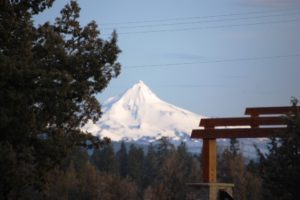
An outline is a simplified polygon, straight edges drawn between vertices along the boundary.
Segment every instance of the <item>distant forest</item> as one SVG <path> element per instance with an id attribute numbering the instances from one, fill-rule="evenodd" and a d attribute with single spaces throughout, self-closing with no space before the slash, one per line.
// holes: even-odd
<path id="1" fill-rule="evenodd" d="M 133 199 L 137 199 L 159 200 L 170 199 L 179 200 L 186 199 L 188 188 L 187 183 L 197 183 L 202 182 L 201 155 L 196 155 L 188 152 L 185 143 L 181 143 L 177 148 L 167 138 L 163 137 L 154 145 L 150 144 L 146 150 L 133 144 L 128 147 L 126 143 L 122 142 L 119 150 L 115 151 L 110 143 L 92 151 L 89 155 L 87 149 L 82 147 L 77 147 L 73 149 L 69 156 L 64 159 L 61 166 L 52 169 L 47 172 L 42 191 L 35 191 L 34 188 L 14 188 L 22 192 L 19 197 L 27 199 L 102 199 L 106 200 Z M 234 183 L 234 195 L 235 199 L 244 200 L 254 200 L 265 199 L 266 196 L 273 195 L 268 187 L 263 187 L 271 181 L 264 177 L 261 173 L 274 173 L 277 167 L 268 165 L 275 160 L 258 155 L 259 161 L 246 161 L 239 148 L 239 142 L 235 139 L 231 139 L 229 147 L 218 153 L 218 182 L 229 183 Z M 273 148 L 274 141 L 272 140 L 268 147 Z M 12 194 L 12 200 L 16 197 Z M 270 155 L 275 155 L 273 151 Z M 22 169 L 25 171 L 29 169 Z"/>
<path id="2" fill-rule="evenodd" d="M 111 145 L 105 145 L 103 148 L 95 150 L 91 156 L 88 156 L 86 151 L 81 149 L 77 149 L 66 163 L 66 167 L 59 176 L 51 175 L 55 177 L 52 183 L 48 186 L 49 197 L 56 199 L 61 196 L 76 197 L 82 195 L 91 199 L 160 199 L 185 199 L 187 194 L 188 188 L 187 183 L 192 183 L 201 182 L 202 178 L 202 172 L 200 160 L 201 156 L 192 154 L 187 151 L 185 143 L 181 143 L 177 148 L 169 142 L 167 138 L 161 138 L 157 144 L 153 145 L 149 145 L 146 151 L 132 143 L 127 150 L 125 143 L 122 143 L 120 149 L 115 153 Z M 262 199 L 262 180 L 258 174 L 258 164 L 254 162 L 246 163 L 242 155 L 239 151 L 239 146 L 236 140 L 233 140 L 230 146 L 221 153 L 218 157 L 218 174 L 220 182 L 235 183 L 234 196 L 238 199 Z"/>

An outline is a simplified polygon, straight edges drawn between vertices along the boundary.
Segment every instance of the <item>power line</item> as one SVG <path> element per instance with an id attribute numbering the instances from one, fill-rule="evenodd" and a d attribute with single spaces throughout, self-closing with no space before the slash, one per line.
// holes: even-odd
<path id="1" fill-rule="evenodd" d="M 225 28 L 233 27 L 250 26 L 260 25 L 275 24 L 282 23 L 299 22 L 300 20 L 300 19 L 292 19 L 290 20 L 271 21 L 263 22 L 248 23 L 236 24 L 227 25 L 209 26 L 198 27 L 188 28 L 168 29 L 154 30 L 146 31 L 142 31 L 124 32 L 118 33 L 118 35 L 123 35 L 140 34 L 159 33 L 168 32 L 179 32 L 183 31 L 200 30 L 214 29 Z M 110 36 L 110 34 L 102 34 L 105 36 Z"/>
<path id="2" fill-rule="evenodd" d="M 132 24 L 149 23 L 158 22 L 177 21 L 181 21 L 195 19 L 203 19 L 210 18 L 225 17 L 236 16 L 247 15 L 264 14 L 268 13 L 272 13 L 291 12 L 299 12 L 299 9 L 294 8 L 292 9 L 281 9 L 269 11 L 257 11 L 249 12 L 233 13 L 216 15 L 200 16 L 192 17 L 174 18 L 163 19 L 151 20 L 130 21 L 120 22 L 102 23 L 101 24 L 100 22 L 101 26 L 107 26 L 125 24 Z"/>
<path id="3" fill-rule="evenodd" d="M 222 63 L 238 62 L 253 61 L 265 60 L 280 59 L 285 58 L 300 57 L 300 54 L 293 54 L 289 55 L 280 55 L 272 56 L 254 57 L 235 58 L 229 59 L 222 59 L 209 61 L 195 62 L 176 63 L 160 64 L 146 65 L 142 65 L 128 66 L 124 68 L 128 69 L 147 68 L 153 68 L 164 67 L 177 66 L 188 65 L 203 64 Z"/>
<path id="4" fill-rule="evenodd" d="M 129 29 L 144 28 L 163 27 L 167 26 L 184 25 L 194 24 L 205 23 L 215 22 L 234 21 L 239 20 L 254 19 L 258 19 L 271 17 L 286 16 L 299 15 L 300 13 L 289 13 L 287 14 L 277 14 L 271 15 L 255 16 L 249 17 L 231 18 L 223 19 L 205 20 L 197 21 L 185 22 L 167 23 L 154 24 L 146 25 L 127 26 L 113 27 L 107 27 L 101 29 L 103 30 L 118 29 Z"/>

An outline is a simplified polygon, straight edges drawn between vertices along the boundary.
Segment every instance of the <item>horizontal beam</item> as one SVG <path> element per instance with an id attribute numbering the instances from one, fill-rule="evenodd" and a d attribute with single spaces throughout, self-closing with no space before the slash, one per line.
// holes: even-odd
<path id="1" fill-rule="evenodd" d="M 225 129 L 196 129 L 192 130 L 191 138 L 198 139 L 207 139 L 228 138 L 256 138 L 275 137 L 280 137 L 285 133 L 287 129 L 285 128 L 237 128 L 235 129 L 227 128 Z"/>
<path id="2" fill-rule="evenodd" d="M 200 126 L 207 127 L 226 126 L 250 126 L 269 125 L 284 125 L 287 123 L 285 119 L 282 117 L 259 117 L 255 118 L 251 117 L 241 117 L 237 118 L 207 118 L 201 119 L 200 124 Z"/>
<path id="3" fill-rule="evenodd" d="M 273 115 L 277 114 L 278 115 L 283 114 L 287 114 L 291 112 L 292 112 L 294 107 L 290 106 L 288 107 L 256 107 L 246 108 L 245 113 L 245 115 L 268 115 L 273 114 Z M 300 110 L 300 106 L 297 106 L 297 109 Z"/>

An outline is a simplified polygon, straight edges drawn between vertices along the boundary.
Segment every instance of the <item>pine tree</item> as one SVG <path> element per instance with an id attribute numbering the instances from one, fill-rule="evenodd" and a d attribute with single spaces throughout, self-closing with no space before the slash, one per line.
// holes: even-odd
<path id="1" fill-rule="evenodd" d="M 186 145 L 184 142 L 181 142 L 179 146 L 177 148 L 177 153 L 179 161 L 182 163 L 182 168 L 181 170 L 185 177 L 187 178 L 191 172 L 192 162 L 192 156 L 188 153 Z"/>
<path id="2" fill-rule="evenodd" d="M 229 150 L 234 154 L 232 155 L 236 155 L 238 154 L 240 150 L 239 141 L 235 138 L 231 138 L 230 141 L 230 145 Z"/>
<path id="3" fill-rule="evenodd" d="M 257 200 L 262 199 L 262 191 L 261 178 L 247 169 L 245 160 L 242 154 L 240 153 L 235 154 L 236 151 L 232 151 L 226 148 L 221 155 L 218 161 L 218 177 L 220 182 L 233 183 L 234 185 L 233 198 L 241 200 Z"/>
<path id="4" fill-rule="evenodd" d="M 97 120 L 101 115 L 101 108 L 94 95 L 106 88 L 111 79 L 118 76 L 120 72 L 120 65 L 117 61 L 117 57 L 120 51 L 117 45 L 117 36 L 115 31 L 109 41 L 103 40 L 99 37 L 100 33 L 95 22 L 91 22 L 85 26 L 81 26 L 79 22 L 80 9 L 76 1 L 72 1 L 62 9 L 61 14 L 53 24 L 47 22 L 36 27 L 33 23 L 33 17 L 52 5 L 53 0 L 22 0 L 18 1 L 2 1 L 0 8 L 0 128 L 1 135 L 0 143 L 12 149 L 18 162 L 11 162 L 12 165 L 5 165 L 0 167 L 19 171 L 17 164 L 19 162 L 33 166 L 32 175 L 30 186 L 37 192 L 43 190 L 44 177 L 48 171 L 58 166 L 62 166 L 64 158 L 78 145 L 83 145 L 85 140 L 90 139 L 95 145 L 99 143 L 98 139 L 82 132 L 80 127 L 86 123 L 88 119 Z M 6 188 L 0 188 L 6 195 L 10 192 Z M 12 175 L 11 179 L 18 182 L 18 177 Z M 22 152 L 28 152 L 28 156 L 24 157 Z M 5 187 L 6 182 L 2 182 L 1 186 Z M 3 178 L 9 174 L 1 174 Z"/>
<path id="5" fill-rule="evenodd" d="M 146 195 L 152 197 L 149 199 L 157 199 L 161 200 L 166 199 L 172 199 L 176 200 L 185 199 L 187 190 L 186 184 L 188 180 L 191 170 L 191 166 L 192 162 L 191 158 L 187 151 L 184 143 L 180 144 L 176 150 L 172 144 L 165 138 L 160 141 L 160 142 L 157 146 L 157 153 L 164 155 L 162 156 L 157 156 L 159 166 L 157 171 L 157 175 L 151 186 L 146 192 Z"/>
<path id="6" fill-rule="evenodd" d="M 160 168 L 162 166 L 163 162 L 163 160 L 167 157 L 169 153 L 175 150 L 175 148 L 173 144 L 171 143 L 167 137 L 163 137 L 158 140 L 158 144 L 155 145 L 158 161 L 158 167 Z"/>
<path id="7" fill-rule="evenodd" d="M 144 177 L 145 187 L 147 187 L 153 183 L 156 178 L 158 174 L 159 169 L 158 168 L 158 161 L 157 154 L 154 147 L 152 143 L 148 146 L 147 154 L 145 158 L 144 167 Z"/>
<path id="8" fill-rule="evenodd" d="M 32 155 L 32 149 L 28 148 L 23 148 L 23 151 L 19 153 L 16 152 L 12 145 L 6 142 L 7 143 L 0 143 L 0 199 L 41 199 L 42 195 L 36 188 L 41 186 L 36 183 L 36 174 L 39 172 L 35 169 L 34 158 Z"/>
<path id="9" fill-rule="evenodd" d="M 143 188 L 144 184 L 144 168 L 143 170 L 144 164 L 144 152 L 142 148 L 139 148 L 132 144 L 133 145 L 130 145 L 128 156 L 128 175 L 136 184 L 142 188 Z"/>
<path id="10" fill-rule="evenodd" d="M 47 186 L 45 192 L 45 197 L 39 199 L 80 199 L 84 200 L 89 199 L 98 200 L 96 199 L 107 200 L 124 200 L 131 199 L 133 200 L 138 199 L 137 192 L 137 188 L 135 184 L 131 182 L 126 179 L 122 179 L 118 176 L 113 175 L 108 173 L 99 173 L 94 166 L 87 162 L 80 170 L 76 170 L 72 162 L 66 171 L 64 171 L 55 169 L 50 172 L 47 177 Z"/>
<path id="11" fill-rule="evenodd" d="M 299 185 L 300 175 L 300 120 L 299 111 L 296 106 L 299 100 L 293 99 L 292 102 L 292 106 L 293 112 L 286 116 L 286 118 L 288 125 L 287 131 L 283 138 L 272 138 L 268 146 L 268 153 L 264 154 L 259 151 L 258 152 L 260 160 L 260 172 L 263 179 L 264 197 L 265 199 L 269 198 L 270 199 L 280 200 L 291 199 L 300 199 Z"/>
<path id="12" fill-rule="evenodd" d="M 115 175 L 118 174 L 118 165 L 116 155 L 112 146 L 111 144 L 105 146 L 101 149 L 95 149 L 91 158 L 92 163 L 94 164 L 99 171 L 104 172 L 110 173 Z"/>
<path id="13" fill-rule="evenodd" d="M 128 156 L 127 149 L 124 142 L 122 141 L 120 149 L 117 153 L 118 164 L 119 168 L 119 173 L 121 177 L 125 178 L 127 176 L 128 172 Z"/>

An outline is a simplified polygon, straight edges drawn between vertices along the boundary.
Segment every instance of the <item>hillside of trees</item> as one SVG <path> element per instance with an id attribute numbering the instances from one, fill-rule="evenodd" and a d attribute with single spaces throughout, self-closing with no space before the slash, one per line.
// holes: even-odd
<path id="1" fill-rule="evenodd" d="M 106 145 L 100 149 L 97 149 L 89 156 L 85 148 L 80 147 L 73 150 L 69 157 L 63 159 L 63 167 L 51 169 L 47 174 L 45 181 L 45 188 L 41 191 L 22 193 L 22 196 L 30 199 L 37 199 L 41 198 L 48 199 L 102 199 L 106 200 L 129 199 L 147 199 L 151 200 L 178 199 L 185 199 L 188 192 L 187 183 L 201 182 L 202 177 L 201 168 L 200 157 L 187 152 L 186 146 L 183 142 L 177 148 L 170 143 L 167 138 L 162 138 L 156 145 L 149 145 L 146 151 L 139 147 L 132 144 L 127 148 L 124 142 L 121 144 L 121 148 L 115 152 L 111 144 Z M 257 168 L 251 161 L 247 166 L 242 155 L 235 146 L 233 150 L 228 148 L 221 152 L 218 159 L 219 165 L 219 181 L 233 183 L 236 185 L 235 194 L 236 199 L 262 199 L 262 179 L 253 171 Z M 13 196 L 14 192 L 8 197 L 14 199 L 18 197 Z"/>

